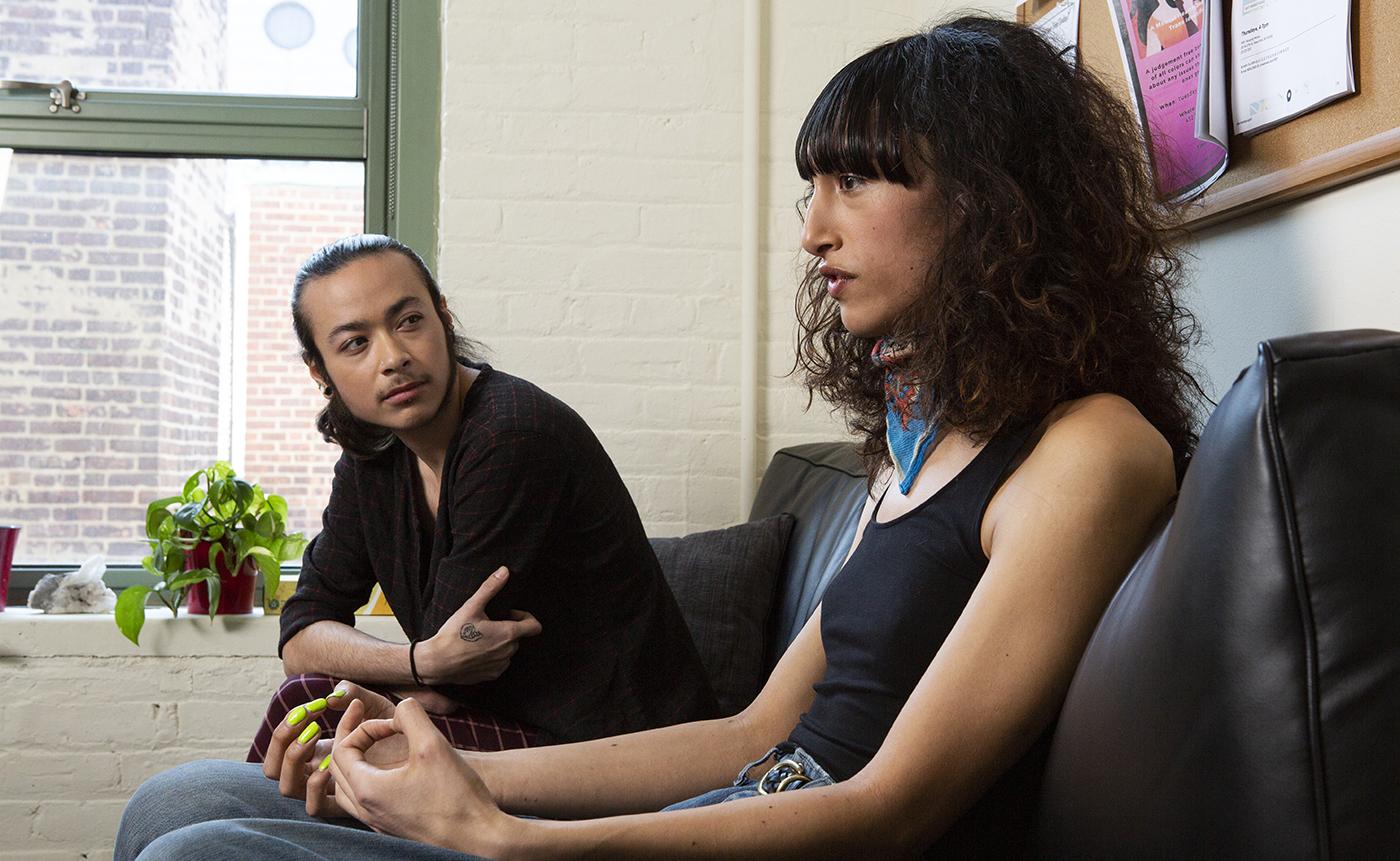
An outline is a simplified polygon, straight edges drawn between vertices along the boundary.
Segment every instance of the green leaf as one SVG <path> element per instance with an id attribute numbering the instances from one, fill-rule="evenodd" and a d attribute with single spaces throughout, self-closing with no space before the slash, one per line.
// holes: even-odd
<path id="1" fill-rule="evenodd" d="M 177 548 L 169 548 L 166 551 L 160 567 L 163 574 L 168 576 L 180 571 L 184 563 L 184 554 Z"/>
<path id="2" fill-rule="evenodd" d="M 213 577 L 217 580 L 217 574 L 209 568 L 200 568 L 184 572 L 167 580 L 166 587 L 171 590 L 186 588 L 194 583 Z"/>
<path id="3" fill-rule="evenodd" d="M 164 575 L 156 566 L 153 556 L 146 556 L 141 560 L 141 564 L 144 569 L 153 576 L 159 579 Z"/>
<path id="4" fill-rule="evenodd" d="M 181 501 L 189 501 L 194 499 L 193 495 L 199 485 L 201 477 L 204 473 L 202 469 L 189 476 L 183 486 L 181 497 Z"/>
<path id="5" fill-rule="evenodd" d="M 197 530 L 196 518 L 203 506 L 203 502 L 193 501 L 183 505 L 173 513 L 173 518 L 179 527 L 193 532 Z"/>
<path id="6" fill-rule="evenodd" d="M 116 623 L 122 633 L 134 644 L 139 646 L 139 634 L 144 624 L 145 618 L 144 609 L 147 597 L 151 591 L 150 587 L 136 585 L 125 588 L 118 597 L 115 612 Z"/>
<path id="7" fill-rule="evenodd" d="M 275 494 L 271 494 L 266 497 L 268 507 L 282 523 L 285 523 L 288 513 L 288 506 L 284 497 Z"/>
<path id="8" fill-rule="evenodd" d="M 206 578 L 208 597 L 208 613 L 211 623 L 216 615 L 221 593 L 221 582 L 218 575 Z"/>
<path id="9" fill-rule="evenodd" d="M 293 533 L 285 536 L 279 555 L 280 561 L 291 561 L 301 559 L 303 555 L 308 542 L 302 533 Z"/>
<path id="10" fill-rule="evenodd" d="M 271 539 L 275 534 L 275 524 L 272 517 L 271 512 L 265 512 L 258 518 L 256 531 L 259 536 L 264 539 Z"/>
<path id="11" fill-rule="evenodd" d="M 275 585 L 280 579 L 280 565 L 278 560 L 272 557 L 259 555 L 252 556 L 264 578 L 264 587 L 266 591 L 270 583 L 275 590 Z"/>
<path id="12" fill-rule="evenodd" d="M 270 558 L 276 559 L 275 554 L 267 548 L 259 545 L 248 547 L 245 555 Z"/>
<path id="13" fill-rule="evenodd" d="M 223 524 L 217 523 L 211 525 L 207 528 L 206 533 L 211 540 L 217 541 L 223 537 L 225 531 Z"/>
<path id="14" fill-rule="evenodd" d="M 258 487 L 241 480 L 234 480 L 235 498 L 237 505 L 237 513 L 241 514 L 257 507 L 261 493 Z"/>

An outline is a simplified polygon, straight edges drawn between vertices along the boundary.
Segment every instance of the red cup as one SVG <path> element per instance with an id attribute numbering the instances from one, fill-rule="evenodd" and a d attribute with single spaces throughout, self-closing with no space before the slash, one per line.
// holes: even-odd
<path id="1" fill-rule="evenodd" d="M 17 525 L 2 525 L 0 529 L 0 612 L 4 611 L 7 601 L 12 563 L 15 548 L 18 542 L 19 533 L 21 527 Z"/>

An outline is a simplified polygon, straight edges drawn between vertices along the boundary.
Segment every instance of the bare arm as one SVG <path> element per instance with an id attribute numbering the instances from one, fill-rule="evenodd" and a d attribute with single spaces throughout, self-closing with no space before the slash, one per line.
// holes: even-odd
<path id="1" fill-rule="evenodd" d="M 506 810 L 558 818 L 578 818 L 657 809 L 732 781 L 742 767 L 785 739 L 813 697 L 812 686 L 824 672 L 825 659 L 820 640 L 820 606 L 784 655 L 755 702 L 737 716 L 650 730 L 616 737 L 538 749 L 461 754 L 480 775 L 498 804 Z"/>
<path id="2" fill-rule="evenodd" d="M 913 852 L 935 840 L 1032 742 L 1058 709 L 1078 659 L 1103 609 L 1146 538 L 1152 522 L 1175 491 L 1171 455 L 1164 441 L 1124 401 L 1087 399 L 1093 403 L 1058 420 L 999 493 L 988 513 L 990 564 L 968 606 L 916 688 L 875 758 L 855 778 L 835 786 L 735 801 L 702 809 L 574 822 L 520 821 L 496 810 L 477 776 L 432 733 L 418 730 L 421 771 L 377 772 L 354 761 L 353 745 L 333 760 L 337 779 L 374 827 L 497 858 L 656 857 L 680 858 L 897 856 Z M 458 770 L 450 815 L 427 817 L 413 814 L 406 797 L 414 784 L 433 785 L 437 795 L 452 772 L 433 768 L 446 757 Z M 640 783 L 660 777 L 670 759 L 638 763 L 631 779 Z M 703 760 L 710 750 L 683 751 L 687 764 Z M 395 780 L 397 794 L 383 792 Z"/>
<path id="3" fill-rule="evenodd" d="M 495 621 L 486 616 L 487 603 L 504 588 L 510 576 L 506 568 L 497 568 L 433 636 L 417 644 L 411 666 L 408 645 L 386 642 L 335 620 L 320 620 L 302 629 L 283 645 L 282 658 L 287 673 L 318 672 L 371 684 L 414 685 L 412 670 L 415 665 L 421 679 L 429 685 L 447 682 L 472 684 L 497 678 L 506 669 L 522 638 L 539 634 L 540 624 L 528 613 L 512 610 L 510 619 Z"/>
<path id="4" fill-rule="evenodd" d="M 414 685 L 410 670 L 407 645 L 387 642 L 348 625 L 333 620 L 320 620 L 302 629 L 284 645 L 282 655 L 284 670 L 289 675 L 316 672 L 339 678 L 352 678 L 365 684 L 394 685 Z"/>
<path id="5" fill-rule="evenodd" d="M 814 697 L 813 686 L 825 673 L 825 656 L 820 633 L 821 609 L 819 605 L 782 657 L 752 705 L 736 716 L 543 749 L 461 754 L 481 776 L 496 802 L 507 811 L 557 818 L 574 819 L 653 810 L 732 782 L 739 769 L 787 737 Z M 847 559 L 857 546 L 873 510 L 873 499 L 866 500 Z M 685 766 L 658 772 L 656 763 L 683 762 Z"/>

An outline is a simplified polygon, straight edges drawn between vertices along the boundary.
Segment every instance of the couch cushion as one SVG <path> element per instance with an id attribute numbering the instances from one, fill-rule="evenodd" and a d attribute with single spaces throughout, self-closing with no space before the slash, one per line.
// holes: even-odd
<path id="1" fill-rule="evenodd" d="M 746 707 L 758 692 L 766 675 L 763 663 L 765 635 L 783 559 L 795 519 L 788 515 L 778 515 L 720 530 L 697 533 L 680 538 L 655 538 L 650 541 L 692 634 L 723 714 L 734 714 Z"/>
<path id="2" fill-rule="evenodd" d="M 866 490 L 863 464 L 853 443 L 828 442 L 795 446 L 777 451 L 768 467 L 755 497 L 750 518 L 754 520 L 782 512 L 791 513 L 796 519 L 779 585 L 778 598 L 768 636 L 765 671 L 770 671 L 815 609 L 831 578 L 837 573 L 854 538 Z"/>
<path id="3" fill-rule="evenodd" d="M 1284 338 L 1262 344 L 1259 358 L 1233 386 L 1210 418 L 1168 527 L 1144 553 L 1105 613 L 1076 672 L 1056 729 L 1043 786 L 1037 854 L 1055 858 L 1251 858 L 1296 859 L 1400 857 L 1396 783 L 1400 770 L 1400 428 L 1400 334 L 1355 330 Z"/>

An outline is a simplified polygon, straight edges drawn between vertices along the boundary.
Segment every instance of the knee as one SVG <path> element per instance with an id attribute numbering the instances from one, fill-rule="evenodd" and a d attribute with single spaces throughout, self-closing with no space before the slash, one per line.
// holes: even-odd
<path id="1" fill-rule="evenodd" d="M 259 771 L 250 772 L 240 764 L 219 760 L 204 760 L 186 763 L 151 777 L 136 790 L 122 814 L 116 840 L 115 861 L 135 858 L 153 841 L 167 833 L 193 823 L 228 816 L 230 809 L 236 809 L 240 785 L 252 780 L 268 783 Z"/>
<path id="2" fill-rule="evenodd" d="M 188 861 L 195 858 L 201 861 L 220 861 L 247 858 L 248 847 L 242 838 L 240 825 L 236 822 L 215 820 L 187 825 L 156 837 L 139 852 L 140 861 Z"/>
<path id="3" fill-rule="evenodd" d="M 204 782 L 207 771 L 205 762 L 190 762 L 157 774 L 144 781 L 132 796 L 122 814 L 117 835 L 114 861 L 126 861 L 134 858 L 152 841 L 171 828 L 185 823 L 194 812 L 188 808 L 204 797 L 193 785 Z"/>
<path id="4" fill-rule="evenodd" d="M 277 698 L 285 702 L 299 703 L 325 695 L 333 691 L 337 680 L 328 675 L 317 673 L 301 673 L 287 676 L 280 685 L 277 692 Z"/>

